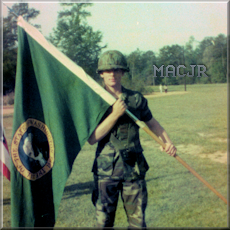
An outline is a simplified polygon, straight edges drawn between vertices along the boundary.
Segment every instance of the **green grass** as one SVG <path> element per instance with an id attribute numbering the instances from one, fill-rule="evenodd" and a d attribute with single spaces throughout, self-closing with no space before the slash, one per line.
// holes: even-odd
<path id="1" fill-rule="evenodd" d="M 194 176 L 182 165 L 176 160 L 159 151 L 159 146 L 145 133 L 141 130 L 141 135 L 146 158 L 150 167 L 146 177 L 148 189 L 148 206 L 146 212 L 146 221 L 148 227 L 227 227 L 227 205 L 208 188 Z M 148 98 L 149 104 L 154 116 L 168 132 L 175 145 L 194 145 L 201 149 L 200 154 L 213 154 L 217 151 L 227 151 L 227 143 L 215 141 L 216 138 L 227 138 L 227 88 L 226 84 L 221 84 L 217 85 L 187 85 L 188 94 Z M 82 191 L 76 189 L 76 196 L 72 196 L 66 191 L 63 198 L 56 227 L 95 227 L 95 220 L 94 207 L 90 201 L 91 196 L 89 187 L 87 187 L 92 181 L 91 169 L 94 155 L 94 147 L 87 145 L 77 158 L 73 172 L 67 183 L 73 186 L 86 185 L 85 194 L 77 195 Z M 196 154 L 193 155 L 178 151 L 178 155 L 198 173 L 223 195 L 227 198 L 227 164 L 218 163 L 208 158 L 201 158 Z M 128 226 L 121 199 L 119 201 L 115 222 L 115 227 L 124 227 Z M 183 91 L 183 86 L 173 86 L 173 91 Z M 171 86 L 169 86 L 169 93 L 171 90 Z"/>
<path id="2" fill-rule="evenodd" d="M 187 94 L 153 98 L 149 100 L 149 105 L 153 112 L 154 116 L 168 132 L 170 136 L 173 135 L 173 140 L 175 144 L 194 144 L 204 146 L 204 152 L 209 152 L 211 153 L 216 151 L 216 149 L 226 151 L 228 146 L 218 142 L 210 142 L 210 136 L 212 139 L 221 138 L 227 138 L 227 88 L 226 84 L 212 85 L 187 85 Z M 177 86 L 173 86 L 174 89 Z M 202 138 L 200 134 L 203 134 Z"/>
<path id="3" fill-rule="evenodd" d="M 168 86 L 168 90 L 169 92 L 184 91 L 184 85 L 168 85 L 167 88 Z M 155 86 L 149 86 L 149 88 L 150 88 L 155 92 L 159 92 L 159 85 Z M 190 87 L 190 85 L 188 86 L 187 84 L 186 88 Z M 163 90 L 164 92 L 164 89 Z"/>
<path id="4" fill-rule="evenodd" d="M 169 95 L 162 97 L 152 97 L 148 99 L 149 106 L 154 116 L 166 130 L 174 143 L 178 148 L 178 155 L 200 175 L 218 191 L 227 198 L 227 163 L 220 163 L 209 158 L 219 151 L 223 153 L 227 151 L 227 84 L 214 84 L 212 85 L 187 85 L 187 94 Z M 148 204 L 146 212 L 146 222 L 148 227 L 158 228 L 177 227 L 194 227 L 198 228 L 205 227 L 216 227 L 220 228 L 228 226 L 227 205 L 174 158 L 159 150 L 159 145 L 149 136 L 141 130 L 141 140 L 143 144 L 144 153 L 150 167 L 146 177 L 148 192 Z M 59 214 L 55 227 L 94 227 L 96 223 L 94 206 L 91 202 L 91 195 L 93 183 L 93 176 L 91 172 L 96 146 L 91 146 L 87 143 L 79 154 L 74 164 L 73 170 L 67 182 L 59 210 Z M 115 222 L 115 227 L 127 227 L 128 225 L 122 203 L 120 198 L 118 205 Z M 174 91 L 184 91 L 184 86 L 168 86 L 169 92 Z M 5 220 L 4 227 L 9 227 L 10 221 Z M 207 155 L 203 159 L 201 155 Z"/>

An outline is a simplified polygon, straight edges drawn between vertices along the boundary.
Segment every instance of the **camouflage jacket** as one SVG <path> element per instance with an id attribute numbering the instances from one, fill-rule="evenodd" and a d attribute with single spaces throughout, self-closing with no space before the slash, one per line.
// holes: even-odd
<path id="1" fill-rule="evenodd" d="M 112 177 L 119 174 L 119 173 L 115 171 L 122 169 L 123 173 L 122 177 L 126 180 L 132 180 L 140 178 L 144 176 L 149 167 L 142 152 L 143 150 L 140 143 L 139 134 L 139 128 L 137 124 L 126 114 L 125 114 L 119 118 L 117 122 L 108 135 L 98 142 L 98 146 L 96 151 L 96 155 L 92 171 L 93 171 L 95 175 L 102 176 L 108 176 Z M 151 111 L 149 109 L 147 104 L 147 100 L 143 97 L 141 93 L 134 91 L 122 87 L 122 98 L 125 102 L 128 107 L 128 110 L 136 116 L 140 120 L 145 122 L 149 121 L 152 117 Z M 111 106 L 102 119 L 102 120 L 106 118 L 111 111 Z"/>

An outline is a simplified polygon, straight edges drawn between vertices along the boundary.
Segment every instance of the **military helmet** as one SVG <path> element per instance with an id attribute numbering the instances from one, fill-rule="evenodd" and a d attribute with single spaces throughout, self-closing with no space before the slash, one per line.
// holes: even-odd
<path id="1" fill-rule="evenodd" d="M 106 70 L 117 69 L 121 69 L 128 72 L 129 70 L 126 59 L 122 53 L 116 50 L 111 50 L 104 52 L 99 59 L 98 64 L 98 68 L 96 72 L 99 73 L 102 71 Z"/>

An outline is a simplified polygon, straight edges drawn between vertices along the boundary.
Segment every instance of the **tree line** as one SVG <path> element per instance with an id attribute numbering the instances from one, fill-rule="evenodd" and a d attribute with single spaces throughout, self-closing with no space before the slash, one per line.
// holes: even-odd
<path id="1" fill-rule="evenodd" d="M 206 37 L 198 43 L 192 35 L 184 46 L 176 44 L 162 47 L 157 54 L 152 51 L 142 51 L 138 48 L 129 54 L 125 54 L 130 69 L 130 73 L 125 73 L 123 80 L 123 85 L 132 89 L 146 92 L 148 88 L 147 86 L 163 84 L 172 85 L 186 84 L 207 83 L 227 83 L 227 40 L 230 40 L 223 33 L 215 37 Z M 100 83 L 100 77 L 96 72 L 97 64 L 99 56 L 108 45 L 102 43 L 103 37 L 102 31 L 94 31 L 92 27 L 87 24 L 87 17 L 92 16 L 86 9 L 94 4 L 91 3 L 60 3 L 63 9 L 58 13 L 57 24 L 47 39 L 66 55 L 80 66 L 93 78 Z M 13 14 L 9 12 L 7 17 L 3 17 L 3 93 L 4 95 L 10 92 L 14 91 L 15 83 L 17 55 L 17 19 Z M 28 3 L 17 3 L 12 6 L 12 10 L 18 15 L 20 15 L 29 22 L 41 13 L 37 10 L 29 7 Z M 206 73 L 208 77 L 196 77 L 199 71 L 193 66 L 204 65 L 206 69 Z M 166 67 L 170 65 L 176 68 L 182 65 L 186 68 L 178 68 L 180 72 L 176 75 L 172 73 L 173 68 L 168 68 L 169 73 L 166 77 Z M 159 71 L 154 74 L 154 66 L 159 68 L 164 65 L 163 74 Z M 187 72 L 190 76 L 193 72 L 193 77 L 186 76 L 180 77 Z M 41 29 L 41 25 L 33 25 L 39 29 Z"/>

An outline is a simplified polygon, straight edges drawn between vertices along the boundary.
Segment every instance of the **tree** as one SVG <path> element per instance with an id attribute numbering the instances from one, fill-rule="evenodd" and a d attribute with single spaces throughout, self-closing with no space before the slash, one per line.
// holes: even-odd
<path id="1" fill-rule="evenodd" d="M 148 51 L 144 53 L 143 53 L 141 58 L 141 62 L 144 67 L 144 68 L 141 73 L 144 77 L 147 85 L 155 85 L 155 81 L 153 68 L 154 63 L 156 63 L 156 57 L 153 51 Z"/>
<path id="2" fill-rule="evenodd" d="M 202 61 L 203 63 L 206 67 L 208 71 L 207 72 L 210 76 L 208 81 L 206 80 L 207 82 L 214 83 L 225 83 L 227 79 L 227 39 L 225 35 L 221 34 L 216 37 L 217 38 L 212 38 L 211 43 L 211 44 L 206 47 L 203 53 L 202 58 L 203 56 Z"/>
<path id="3" fill-rule="evenodd" d="M 126 73 L 123 79 L 123 83 L 130 88 L 144 92 L 145 92 L 147 85 L 156 84 L 156 85 L 163 84 L 173 85 L 180 84 L 184 84 L 186 89 L 186 84 L 203 83 L 225 83 L 227 79 L 227 39 L 225 35 L 221 34 L 216 37 L 205 37 L 201 42 L 196 41 L 193 36 L 190 37 L 188 42 L 183 46 L 178 45 L 166 46 L 160 49 L 157 58 L 152 51 L 143 52 L 138 49 L 130 53 L 126 58 L 130 69 L 130 73 Z M 198 69 L 197 65 L 205 66 L 208 77 L 203 76 L 198 78 Z M 179 74 L 177 74 L 177 67 L 184 64 L 185 68 L 179 68 Z M 166 68 L 170 65 L 174 67 L 168 68 L 168 75 L 166 78 Z M 193 43 L 197 42 L 200 44 L 194 49 Z M 159 69 L 155 72 L 154 71 L 153 65 Z M 161 68 L 163 64 L 163 74 Z M 153 78 L 154 74 L 158 77 Z M 229 41 L 229 36 L 228 37 L 228 43 Z"/>
<path id="4" fill-rule="evenodd" d="M 166 77 L 166 70 L 167 66 L 171 65 L 175 67 L 175 73 L 177 68 L 179 65 L 185 65 L 184 58 L 184 48 L 178 45 L 173 45 L 171 46 L 165 46 L 162 48 L 160 50 L 158 58 L 158 66 L 156 67 L 160 68 L 163 64 L 164 66 L 164 72 L 163 76 L 165 76 L 163 81 L 163 79 L 162 78 L 163 83 L 168 85 L 173 84 L 177 84 L 182 83 L 180 78 L 178 77 L 176 77 L 176 72 L 173 78 L 173 74 L 169 73 L 169 75 L 170 76 Z M 171 67 L 170 69 L 169 67 L 169 71 L 172 71 Z M 157 73 L 158 77 L 160 73 Z"/>
<path id="5" fill-rule="evenodd" d="M 66 55 L 84 69 L 89 75 L 95 79 L 97 79 L 96 71 L 98 58 L 101 52 L 106 46 L 101 46 L 100 44 L 102 40 L 102 35 L 100 31 L 93 31 L 92 27 L 87 24 L 86 18 L 91 15 L 89 12 L 85 11 L 85 8 L 92 5 L 91 3 L 61 3 L 62 6 L 68 8 L 62 10 L 58 15 L 57 27 L 53 30 L 53 34 L 50 35 L 49 40 Z"/>
<path id="6" fill-rule="evenodd" d="M 141 65 L 141 61 L 140 61 L 141 59 L 142 51 L 141 51 L 138 49 L 137 48 L 134 52 L 130 53 L 127 57 L 127 63 L 130 69 L 131 78 L 133 79 L 138 78 L 139 78 L 139 76 L 144 67 Z"/>
<path id="7" fill-rule="evenodd" d="M 154 74 L 153 69 L 153 65 L 156 61 L 156 57 L 154 53 L 155 52 L 150 51 L 144 52 L 137 49 L 126 57 L 128 65 L 130 69 L 129 77 L 124 76 L 124 79 L 122 83 L 129 88 L 145 93 L 149 92 L 148 91 L 148 87 L 147 89 L 146 86 L 155 84 Z"/>
<path id="8" fill-rule="evenodd" d="M 17 53 L 17 19 L 14 14 L 9 13 L 7 17 L 3 18 L 3 92 L 4 96 L 5 94 L 14 90 L 15 82 L 16 71 Z M 19 3 L 14 5 L 13 4 L 12 9 L 17 15 L 21 15 L 22 17 L 28 21 L 37 17 L 37 16 L 40 12 L 39 11 L 34 9 L 35 8 L 29 8 L 28 3 Z M 34 25 L 35 27 L 40 28 L 40 26 L 38 25 Z"/>
<path id="9" fill-rule="evenodd" d="M 191 67 L 191 65 L 196 65 L 196 58 L 197 58 L 194 51 L 193 47 L 194 41 L 195 43 L 195 38 L 192 36 L 190 36 L 189 41 L 185 44 L 184 51 L 184 60 L 186 68 L 186 76 L 184 78 L 185 84 L 192 84 L 196 83 L 196 79 L 198 78 L 194 77 L 197 76 L 197 68 L 194 68 L 194 75 L 193 77 L 187 77 L 187 73 L 189 73 L 189 75 L 192 75 L 193 71 Z"/>

